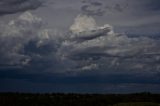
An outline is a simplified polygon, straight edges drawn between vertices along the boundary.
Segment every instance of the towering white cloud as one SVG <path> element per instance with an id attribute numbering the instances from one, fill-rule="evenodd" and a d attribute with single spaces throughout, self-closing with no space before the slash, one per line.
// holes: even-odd
<path id="1" fill-rule="evenodd" d="M 91 30 L 95 29 L 97 25 L 96 24 L 95 20 L 90 16 L 82 15 L 78 15 L 75 19 L 74 23 L 70 28 L 70 29 L 73 33 L 77 33 L 82 32 L 87 30 Z"/>

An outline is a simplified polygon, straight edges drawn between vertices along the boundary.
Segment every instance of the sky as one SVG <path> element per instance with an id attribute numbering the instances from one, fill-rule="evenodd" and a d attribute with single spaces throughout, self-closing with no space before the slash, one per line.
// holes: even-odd
<path id="1" fill-rule="evenodd" d="M 5 0 L 1 0 L 0 3 L 0 92 L 47 92 L 82 93 L 123 93 L 146 92 L 160 93 L 160 20 L 160 0 L 79 0 Z"/>

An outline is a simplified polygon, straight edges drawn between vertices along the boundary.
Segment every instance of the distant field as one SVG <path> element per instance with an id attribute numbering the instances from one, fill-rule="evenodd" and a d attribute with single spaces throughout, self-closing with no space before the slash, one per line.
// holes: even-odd
<path id="1" fill-rule="evenodd" d="M 0 106 L 160 106 L 160 94 L 141 93 L 131 94 L 71 94 L 73 93 L 67 94 L 59 93 L 41 94 L 22 93 L 0 93 Z"/>

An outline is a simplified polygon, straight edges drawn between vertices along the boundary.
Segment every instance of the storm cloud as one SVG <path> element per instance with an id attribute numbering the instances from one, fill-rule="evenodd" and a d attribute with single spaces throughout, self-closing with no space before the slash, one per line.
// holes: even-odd
<path id="1" fill-rule="evenodd" d="M 93 15 L 99 16 L 103 16 L 105 13 L 105 9 L 102 3 L 100 2 L 87 2 L 83 1 L 84 4 L 81 8 L 82 12 L 85 14 L 95 16 Z"/>
<path id="2" fill-rule="evenodd" d="M 153 39 L 146 37 L 129 37 L 124 34 L 115 33 L 113 27 L 107 24 L 103 26 L 98 26 L 96 22 L 93 17 L 84 15 L 78 15 L 75 19 L 73 24 L 67 32 L 59 31 L 58 32 L 48 28 L 47 27 L 41 18 L 36 17 L 29 12 L 25 12 L 19 16 L 16 20 L 12 20 L 7 24 L 1 24 L 0 39 L 1 48 L 0 52 L 1 60 L 1 66 L 18 66 L 23 69 L 24 67 L 29 70 L 33 71 L 37 70 L 41 70 L 41 72 L 54 73 L 59 73 L 63 74 L 72 75 L 83 73 L 88 73 L 91 69 L 93 72 L 89 74 L 98 73 L 114 73 L 119 70 L 120 73 L 142 73 L 147 72 L 148 74 L 155 73 L 159 73 L 160 52 L 159 49 L 159 40 Z"/>
<path id="3" fill-rule="evenodd" d="M 32 41 L 37 43 L 35 43 L 35 45 L 37 48 L 44 44 L 45 42 L 45 40 L 49 39 L 48 31 L 47 29 L 43 29 L 43 24 L 44 24 L 41 19 L 34 16 L 29 12 L 26 12 L 21 15 L 15 20 L 11 20 L 8 24 L 2 23 L 1 22 L 0 29 L 0 37 L 1 51 L 0 49 L 1 57 L 1 64 L 16 65 L 26 65 L 30 60 L 31 59 L 29 55 L 25 55 L 25 47 L 27 50 L 27 47 Z M 29 51 L 30 50 L 26 51 L 29 52 Z M 34 51 L 31 52 L 34 53 Z M 32 47 L 33 48 L 34 44 Z M 40 50 L 39 52 L 41 53 Z"/>
<path id="4" fill-rule="evenodd" d="M 97 93 L 100 92 L 110 92 L 115 91 L 125 92 L 138 91 L 152 91 L 159 92 L 160 76 L 160 57 L 159 16 L 159 1 L 157 0 L 112 0 L 82 0 L 84 1 L 76 0 L 46 0 L 47 5 L 42 7 L 43 2 L 40 0 L 1 0 L 0 3 L 0 77 L 0 91 L 28 91 L 45 92 L 49 91 L 58 92 L 93 92 Z"/>
<path id="5" fill-rule="evenodd" d="M 15 13 L 24 11 L 29 10 L 35 9 L 42 5 L 42 1 L 40 0 L 1 0 L 0 3 L 0 15 L 3 15 Z"/>
<path id="6" fill-rule="evenodd" d="M 159 71 L 159 55 L 160 57 L 158 46 L 158 40 L 153 39 L 146 37 L 135 37 L 131 38 L 124 34 L 115 33 L 113 29 L 110 25 L 105 25 L 101 27 L 97 26 L 93 18 L 89 16 L 85 16 L 81 15 L 83 16 L 78 16 L 75 20 L 74 24 L 71 27 L 71 33 L 72 31 L 71 37 L 63 42 L 61 48 L 59 49 L 59 53 L 62 53 L 60 57 L 63 57 L 64 61 L 66 59 L 70 59 L 78 63 L 77 69 L 82 70 L 80 69 L 85 70 L 83 69 L 89 70 L 93 70 L 94 67 L 97 71 L 98 66 L 100 70 L 112 70 L 135 70 L 132 72 L 143 70 L 148 71 L 152 73 L 153 69 L 155 71 Z M 81 21 L 85 19 L 84 23 Z"/>

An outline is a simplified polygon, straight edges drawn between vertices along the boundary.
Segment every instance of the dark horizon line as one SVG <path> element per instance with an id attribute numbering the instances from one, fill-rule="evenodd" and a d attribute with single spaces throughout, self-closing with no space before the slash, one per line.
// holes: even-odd
<path id="1" fill-rule="evenodd" d="M 12 92 L 1 92 L 0 90 L 0 94 L 31 94 L 35 95 L 38 94 L 42 95 L 49 94 L 47 95 L 59 94 L 68 95 L 68 94 L 83 95 L 132 95 L 137 94 L 135 95 L 140 94 L 141 95 L 142 94 L 146 94 L 153 95 L 157 94 L 155 95 L 160 95 L 160 93 L 146 92 L 148 91 L 141 92 L 137 92 L 123 93 L 88 93 L 90 92 L 86 93 L 82 93 L 78 92 L 80 93 L 76 92 L 78 93 L 74 92 L 22 92 L 18 91 Z"/>

